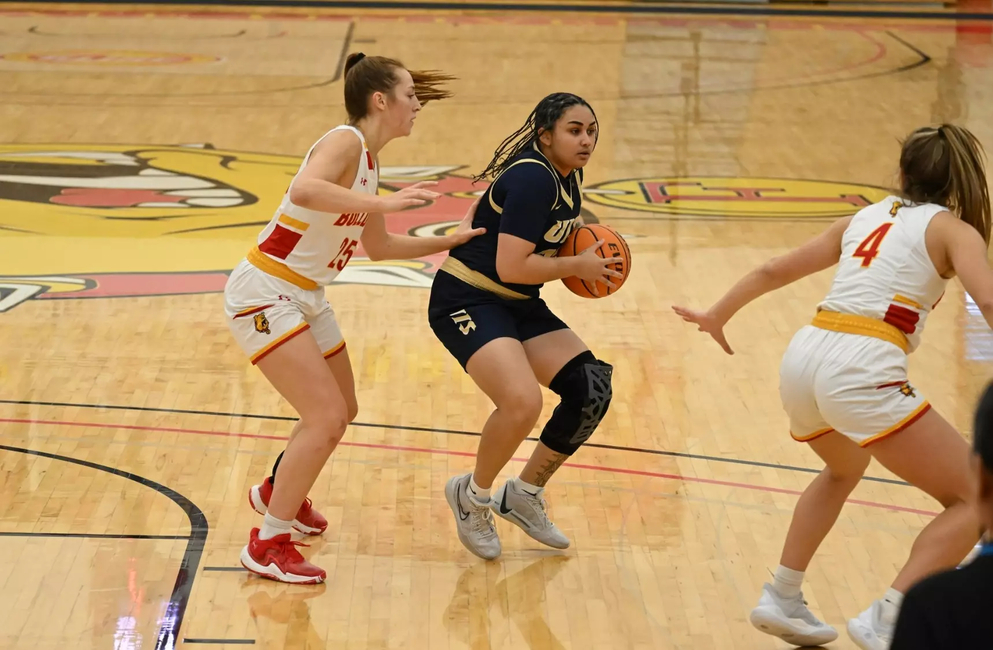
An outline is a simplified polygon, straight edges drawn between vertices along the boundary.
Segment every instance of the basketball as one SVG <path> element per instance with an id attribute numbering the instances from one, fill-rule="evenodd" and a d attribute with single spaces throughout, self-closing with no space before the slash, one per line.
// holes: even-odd
<path id="1" fill-rule="evenodd" d="M 615 278 L 616 287 L 611 288 L 601 282 L 596 283 L 599 296 L 594 294 L 592 283 L 574 276 L 561 279 L 563 283 L 572 293 L 585 298 L 599 298 L 616 293 L 627 279 L 631 266 L 631 256 L 629 247 L 621 235 L 611 227 L 601 224 L 589 224 L 581 227 L 570 234 L 559 249 L 558 256 L 562 257 L 578 255 L 601 239 L 605 241 L 596 252 L 601 258 L 617 258 L 618 262 L 607 267 L 623 274 L 622 278 Z"/>

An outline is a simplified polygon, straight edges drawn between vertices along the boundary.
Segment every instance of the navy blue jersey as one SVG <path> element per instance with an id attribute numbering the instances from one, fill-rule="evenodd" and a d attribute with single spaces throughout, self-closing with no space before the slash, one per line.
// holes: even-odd
<path id="1" fill-rule="evenodd" d="M 506 233 L 535 243 L 535 254 L 553 257 L 567 237 L 582 224 L 579 218 L 581 208 L 582 170 L 575 170 L 564 178 L 535 146 L 515 157 L 484 193 L 473 220 L 473 227 L 485 227 L 487 232 L 453 249 L 441 269 L 477 289 L 508 299 L 520 299 L 538 296 L 541 286 L 503 283 L 496 271 L 496 257 L 499 234 Z"/>

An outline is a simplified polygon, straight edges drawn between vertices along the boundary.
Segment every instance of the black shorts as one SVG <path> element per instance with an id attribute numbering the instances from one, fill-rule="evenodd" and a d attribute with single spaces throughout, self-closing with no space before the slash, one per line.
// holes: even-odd
<path id="1" fill-rule="evenodd" d="M 472 288 L 444 272 L 438 272 L 432 288 L 428 312 L 430 325 L 436 336 L 464 369 L 474 353 L 493 339 L 509 337 L 522 342 L 546 333 L 569 328 L 566 323 L 553 314 L 541 297 L 521 300 L 505 299 L 485 291 Z M 480 295 L 471 295 L 478 291 Z"/>

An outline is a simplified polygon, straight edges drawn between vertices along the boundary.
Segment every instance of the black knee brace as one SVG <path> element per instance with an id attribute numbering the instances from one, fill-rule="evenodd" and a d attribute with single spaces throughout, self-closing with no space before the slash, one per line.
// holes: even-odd
<path id="1" fill-rule="evenodd" d="M 561 397 L 561 401 L 546 424 L 539 440 L 550 449 L 562 454 L 571 455 L 590 437 L 607 412 L 612 396 L 611 378 L 613 369 L 611 365 L 599 360 L 589 351 L 585 351 L 565 364 L 551 382 L 549 388 Z"/>

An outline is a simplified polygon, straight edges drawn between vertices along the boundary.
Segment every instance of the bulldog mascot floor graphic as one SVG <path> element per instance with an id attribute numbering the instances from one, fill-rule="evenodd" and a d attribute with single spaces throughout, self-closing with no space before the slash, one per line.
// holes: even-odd
<path id="1" fill-rule="evenodd" d="M 299 157 L 216 150 L 210 145 L 168 146 L 0 145 L 0 313 L 32 299 L 101 298 L 212 293 L 222 291 L 229 271 L 240 261 L 274 211 L 300 163 Z M 650 213 L 648 219 L 695 218 L 837 218 L 885 197 L 884 189 L 820 181 L 735 178 L 661 178 L 614 181 L 583 188 L 589 202 L 627 211 Z M 392 193 L 419 181 L 435 179 L 441 197 L 432 204 L 387 216 L 387 228 L 393 232 L 424 236 L 442 234 L 455 228 L 477 195 L 488 186 L 454 174 L 463 166 L 383 167 L 379 193 Z M 446 253 L 411 261 L 371 262 L 360 249 L 335 282 L 428 288 Z M 584 206 L 582 215 L 588 224 L 598 221 Z"/>
<path id="2" fill-rule="evenodd" d="M 196 294 L 222 291 L 228 273 L 241 259 L 278 204 L 301 160 L 297 157 L 216 150 L 210 146 L 101 146 L 0 145 L 0 313 L 31 299 L 51 299 Z M 426 236 L 443 233 L 456 226 L 475 197 L 488 186 L 451 173 L 460 166 L 384 167 L 379 193 L 392 192 L 422 180 L 436 180 L 442 197 L 432 204 L 386 217 L 390 231 Z M 360 249 L 336 282 L 428 287 L 445 254 L 417 260 L 379 263 L 369 261 Z"/>

